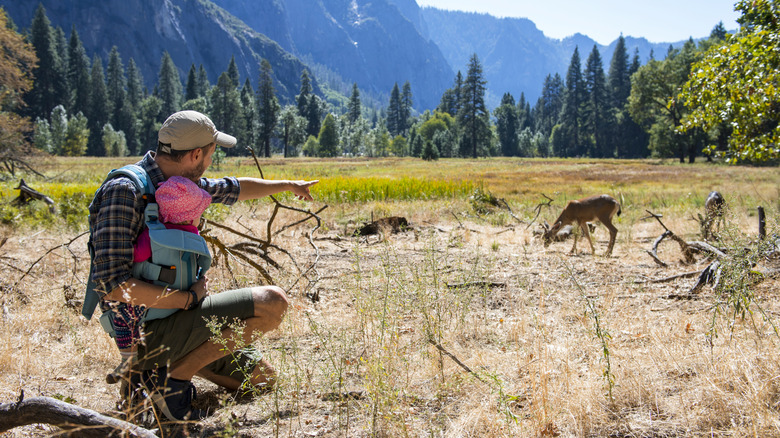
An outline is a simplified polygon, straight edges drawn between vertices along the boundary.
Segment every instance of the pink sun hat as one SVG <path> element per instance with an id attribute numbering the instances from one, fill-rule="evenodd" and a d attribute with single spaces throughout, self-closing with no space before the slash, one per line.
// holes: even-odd
<path id="1" fill-rule="evenodd" d="M 180 224 L 185 223 L 194 225 L 198 225 L 195 221 L 199 220 L 204 211 L 211 204 L 212 199 L 209 193 L 199 187 L 192 181 L 186 178 L 178 176 L 172 176 L 160 185 L 155 194 L 155 198 L 158 204 L 159 212 L 163 222 L 167 223 Z"/>

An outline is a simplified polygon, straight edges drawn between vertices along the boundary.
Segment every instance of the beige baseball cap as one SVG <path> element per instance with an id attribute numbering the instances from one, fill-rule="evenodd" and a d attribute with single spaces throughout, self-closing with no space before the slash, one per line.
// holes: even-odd
<path id="1" fill-rule="evenodd" d="M 159 131 L 158 137 L 160 151 L 168 154 L 172 150 L 186 151 L 206 146 L 213 142 L 223 147 L 231 148 L 235 146 L 237 141 L 235 137 L 218 131 L 209 117 L 197 111 L 186 110 L 174 113 L 166 119 Z"/>

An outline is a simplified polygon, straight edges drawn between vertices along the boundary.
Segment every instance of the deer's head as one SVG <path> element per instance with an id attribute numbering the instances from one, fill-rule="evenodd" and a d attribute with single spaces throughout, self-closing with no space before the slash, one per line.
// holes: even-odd
<path id="1" fill-rule="evenodd" d="M 543 235 L 542 235 L 544 247 L 548 247 L 551 242 L 553 242 L 556 234 L 560 229 L 562 225 L 560 221 L 556 222 L 552 227 L 545 221 L 542 227 L 544 231 Z"/>

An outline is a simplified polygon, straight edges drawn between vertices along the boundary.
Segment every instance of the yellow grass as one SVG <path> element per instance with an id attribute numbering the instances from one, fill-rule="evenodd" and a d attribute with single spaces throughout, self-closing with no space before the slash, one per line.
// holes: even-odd
<path id="1" fill-rule="evenodd" d="M 692 300 L 673 297 L 686 294 L 696 278 L 650 281 L 704 268 L 709 262 L 701 258 L 695 265 L 683 265 L 678 245 L 664 241 L 658 255 L 670 266 L 660 267 L 645 253 L 663 230 L 655 220 L 643 220 L 647 210 L 663 215 L 664 224 L 686 240 L 699 240 L 696 217 L 710 189 L 722 191 L 729 205 L 723 247 L 751 248 L 756 235 L 756 206 L 766 207 L 771 232 L 777 232 L 780 173 L 777 168 L 726 167 L 697 162 L 694 166 L 646 161 L 550 160 L 499 159 L 422 161 L 408 159 L 356 160 L 270 160 L 261 162 L 267 178 L 321 178 L 320 199 L 309 205 L 283 197 L 284 202 L 314 210 L 328 204 L 320 215 L 324 226 L 313 235 L 320 259 L 308 282 L 283 254 L 271 252 L 284 269 L 267 268 L 288 294 L 292 304 L 281 327 L 257 342 L 281 376 L 276 392 L 252 398 L 238 398 L 196 378 L 201 406 L 213 411 L 193 432 L 232 430 L 239 436 L 491 436 L 505 437 L 658 436 L 780 436 L 780 342 L 771 325 L 780 313 L 777 278 L 767 278 L 749 286 L 751 315 L 735 316 L 724 295 L 708 286 Z M 87 324 L 66 300 L 81 293 L 88 263 L 84 237 L 45 256 L 46 251 L 71 240 L 79 232 L 15 225 L 0 229 L 0 286 L 3 309 L 0 326 L 0 402 L 41 395 L 68 397 L 81 406 L 111 413 L 118 388 L 104 383 L 103 377 L 118 361 L 118 354 L 95 320 Z M 537 219 L 553 220 L 567 200 L 603 192 L 621 199 L 624 214 L 615 222 L 619 232 L 613 257 L 590 256 L 587 243 L 579 243 L 579 255 L 569 255 L 570 241 L 543 247 L 530 228 L 499 208 L 478 215 L 468 198 L 471 190 L 436 196 L 359 196 L 361 185 L 389 188 L 396 182 L 412 194 L 434 187 L 479 187 L 507 201 L 516 216 L 529 223 L 544 193 L 555 200 Z M 45 168 L 52 181 L 24 177 L 33 186 L 68 192 L 74 184 L 97 185 L 107 170 L 122 163 L 95 160 L 90 163 L 57 160 Z M 271 206 L 263 202 L 234 206 L 221 221 L 244 232 L 264 237 Z M 273 242 L 289 250 L 302 269 L 312 264 L 316 254 L 308 239 L 311 221 L 278 234 Z M 258 273 L 235 259 L 227 268 L 223 259 L 212 271 L 212 292 L 258 283 Z M 407 216 L 414 229 L 403 233 L 354 238 L 350 232 L 372 216 Z M 211 174 L 258 175 L 251 160 L 232 160 Z M 50 426 L 25 426 L 0 436 L 51 436 L 59 430 Z M 608 233 L 600 226 L 593 240 L 599 255 L 605 250 Z M 281 212 L 274 229 L 301 218 L 296 212 Z M 355 199 L 338 198 L 328 184 L 357 195 Z M 234 243 L 242 239 L 214 230 L 215 235 Z M 4 199 L 13 196 L 11 180 L 3 186 Z M 41 260 L 20 283 L 24 272 L 42 255 Z M 759 267 L 778 267 L 765 259 Z M 712 313 L 720 302 L 724 313 Z"/>

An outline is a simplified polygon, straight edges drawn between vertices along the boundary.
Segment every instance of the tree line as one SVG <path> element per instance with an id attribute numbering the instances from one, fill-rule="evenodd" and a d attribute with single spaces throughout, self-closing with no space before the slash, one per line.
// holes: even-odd
<path id="1" fill-rule="evenodd" d="M 517 100 L 509 93 L 504 94 L 499 105 L 491 113 L 485 104 L 486 82 L 476 53 L 468 61 L 465 78 L 458 70 L 452 86 L 444 92 L 437 108 L 419 114 L 414 111 L 411 84 L 393 85 L 387 106 L 378 111 L 363 107 L 357 83 L 343 105 L 334 105 L 313 92 L 309 71 L 302 72 L 299 93 L 291 103 L 282 106 L 274 91 L 272 66 L 265 59 L 260 62 L 255 88 L 248 77 L 241 85 L 234 58 L 212 86 L 203 67 L 192 64 L 183 84 L 171 57 L 164 52 L 155 88 L 148 90 L 132 57 L 126 67 L 115 46 L 110 52 L 105 70 L 100 56 L 88 57 L 74 27 L 67 38 L 61 28 L 52 27 L 42 6 L 38 7 L 25 40 L 38 62 L 20 61 L 29 68 L 33 86 L 21 87 L 12 93 L 18 101 L 6 101 L 5 112 L 33 121 L 31 139 L 36 148 L 52 154 L 107 156 L 137 155 L 156 148 L 158 128 L 167 115 L 184 108 L 208 113 L 220 130 L 236 135 L 238 142 L 265 156 L 280 152 L 285 156 L 413 156 L 431 160 L 441 157 L 535 156 L 614 158 L 673 157 L 692 162 L 703 153 L 728 155 L 733 150 L 734 124 L 717 116 L 692 118 L 707 103 L 696 99 L 695 86 L 704 87 L 707 79 L 691 80 L 691 71 L 702 71 L 713 62 L 713 53 L 736 40 L 719 23 L 709 37 L 697 43 L 690 39 L 679 49 L 670 47 L 662 60 L 652 55 L 643 66 L 636 51 L 630 61 L 623 36 L 619 38 L 607 70 L 595 44 L 583 64 L 578 47 L 574 49 L 565 78 L 556 73 L 546 76 L 540 98 L 532 106 L 522 93 Z M 738 36 L 756 28 L 755 22 L 777 13 L 771 2 L 759 2 L 767 13 L 750 15 L 752 4 L 745 3 L 743 20 L 754 20 Z M 14 34 L 15 26 L 3 15 L 6 30 Z M 246 149 L 237 148 L 220 153 L 245 154 Z"/>

